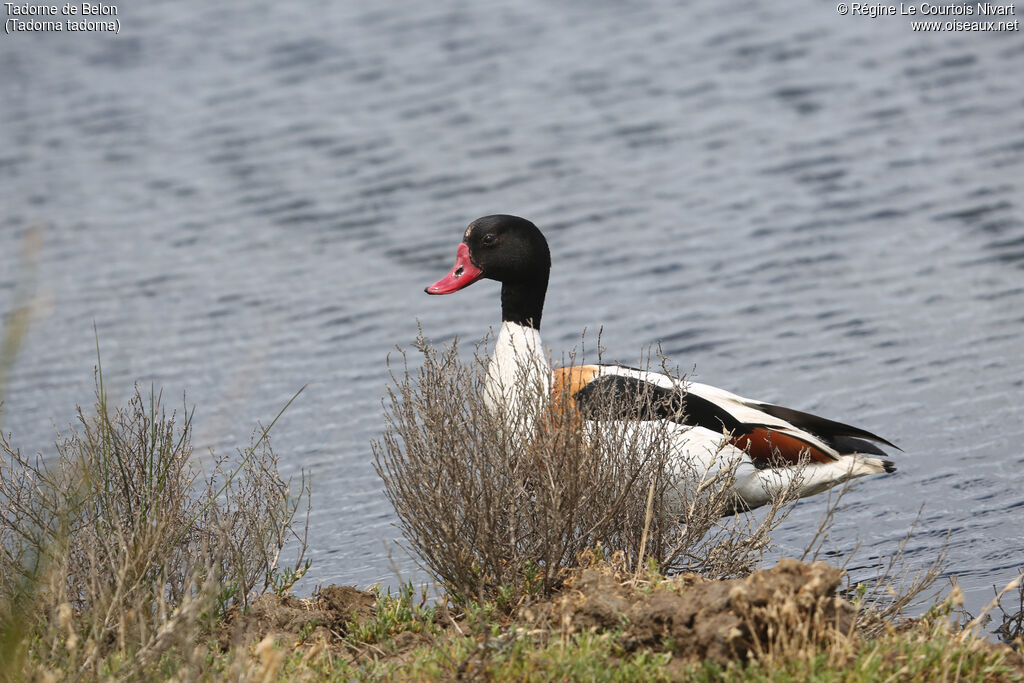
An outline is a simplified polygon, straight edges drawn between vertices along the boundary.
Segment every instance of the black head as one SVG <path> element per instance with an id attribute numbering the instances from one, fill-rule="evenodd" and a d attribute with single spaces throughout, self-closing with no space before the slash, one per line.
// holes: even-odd
<path id="1" fill-rule="evenodd" d="M 463 241 L 467 245 L 471 262 L 483 271 L 483 277 L 506 283 L 521 283 L 542 281 L 546 284 L 551 264 L 548 244 L 539 229 L 531 221 L 511 215 L 491 215 L 474 220 L 466 230 Z"/>
<path id="2" fill-rule="evenodd" d="M 424 290 L 429 294 L 448 294 L 463 288 L 482 278 L 497 280 L 502 283 L 502 298 L 503 320 L 529 325 L 538 328 L 551 265 L 549 248 L 543 235 L 533 223 L 525 219 L 509 215 L 492 215 L 477 219 L 468 226 L 458 250 L 455 264 L 447 276 Z"/>

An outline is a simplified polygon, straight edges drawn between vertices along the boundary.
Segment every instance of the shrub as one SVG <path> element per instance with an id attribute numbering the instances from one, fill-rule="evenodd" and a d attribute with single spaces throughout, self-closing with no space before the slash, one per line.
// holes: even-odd
<path id="1" fill-rule="evenodd" d="M 138 387 L 125 408 L 109 407 L 98 371 L 95 415 L 79 412 L 78 428 L 58 440 L 54 457 L 26 457 L 0 434 L 0 498 L 6 503 L 0 525 L 0 669 L 19 677 L 59 673 L 63 677 L 135 677 L 160 669 L 167 674 L 196 661 L 195 639 L 232 604 L 241 604 L 276 583 L 281 591 L 282 570 L 292 583 L 305 569 L 305 526 L 297 512 L 310 491 L 304 475 L 296 491 L 281 477 L 264 428 L 258 429 L 250 446 L 235 457 L 213 457 L 209 475 L 198 470 L 190 442 L 192 410 L 167 415 L 155 390 L 144 396 Z M 280 552 L 289 542 L 297 546 L 295 563 L 284 570 L 279 567 Z"/>
<path id="2" fill-rule="evenodd" d="M 768 534 L 785 516 L 794 489 L 783 489 L 759 519 L 745 513 L 724 519 L 737 505 L 729 489 L 735 473 L 735 463 L 723 463 L 720 470 L 698 472 L 672 455 L 670 422 L 654 421 L 637 430 L 635 421 L 609 419 L 624 409 L 613 395 L 599 397 L 583 422 L 570 403 L 569 392 L 559 391 L 541 406 L 521 405 L 512 413 L 487 410 L 485 385 L 487 358 L 479 345 L 471 363 L 460 361 L 457 341 L 437 349 L 420 336 L 414 347 L 423 354 L 421 367 L 412 371 L 407 354 L 400 349 L 402 365 L 391 368 L 392 383 L 384 399 L 386 428 L 381 439 L 373 444 L 376 467 L 405 537 L 428 571 L 460 600 L 483 600 L 529 592 L 547 593 L 556 583 L 561 569 L 575 563 L 579 555 L 596 547 L 606 554 L 620 551 L 637 571 L 649 561 L 667 571 L 687 569 L 721 577 L 748 573 L 767 544 Z M 519 370 L 516 391 L 520 396 L 543 390 L 527 367 Z"/>

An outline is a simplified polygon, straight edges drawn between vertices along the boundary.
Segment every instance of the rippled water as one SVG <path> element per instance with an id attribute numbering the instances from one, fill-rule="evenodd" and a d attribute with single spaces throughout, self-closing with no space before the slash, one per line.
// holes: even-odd
<path id="1" fill-rule="evenodd" d="M 923 517 L 909 547 L 912 563 L 927 563 L 952 529 L 950 566 L 976 609 L 1023 567 L 1024 315 L 1024 43 L 1021 33 L 914 33 L 904 18 L 839 17 L 833 7 L 806 0 L 725 8 L 711 0 L 678 3 L 545 3 L 527 0 L 496 3 L 398 3 L 381 10 L 356 2 L 318 3 L 313 11 L 283 3 L 152 2 L 120 5 L 121 34 L 0 36 L 0 188 L 0 311 L 8 309 L 18 287 L 17 252 L 26 225 L 43 225 L 45 242 L 37 275 L 43 306 L 10 379 L 4 425 L 27 450 L 41 450 L 91 395 L 95 321 L 101 341 L 108 384 L 127 394 L 134 379 L 197 403 L 198 442 L 223 448 L 243 443 L 256 420 L 269 420 L 303 382 L 311 385 L 274 430 L 287 472 L 312 471 L 315 582 L 392 581 L 392 514 L 372 469 L 368 442 L 380 432 L 385 353 L 415 336 L 417 317 L 433 339 L 478 338 L 498 319 L 497 286 L 485 282 L 453 297 L 428 298 L 421 289 L 447 271 L 465 224 L 479 215 L 504 211 L 531 217 L 548 233 L 555 263 L 545 315 L 545 341 L 558 353 L 601 325 L 608 357 L 632 363 L 652 341 L 705 382 L 864 426 L 902 445 L 898 475 L 861 481 L 852 491 L 828 546 L 843 554 L 860 541 L 859 572 L 892 553 L 923 503 Z M 777 537 L 784 553 L 802 547 L 816 526 L 824 501 L 803 501 Z M 395 556 L 405 576 L 413 563 Z"/>

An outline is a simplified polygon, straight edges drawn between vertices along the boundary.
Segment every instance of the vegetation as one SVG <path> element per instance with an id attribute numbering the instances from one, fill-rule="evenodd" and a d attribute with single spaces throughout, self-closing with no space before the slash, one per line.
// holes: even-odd
<path id="1" fill-rule="evenodd" d="M 794 561 L 780 570 L 759 571 L 726 584 L 691 576 L 665 577 L 654 571 L 641 576 L 605 559 L 566 573 L 561 588 L 549 598 L 524 601 L 509 613 L 495 603 L 468 603 L 454 612 L 445 600 L 432 609 L 416 605 L 415 596 L 406 589 L 395 595 L 374 591 L 373 616 L 351 620 L 347 632 L 302 641 L 296 633 L 269 634 L 248 649 L 237 648 L 215 655 L 213 672 L 260 680 L 594 680 L 603 681 L 666 680 L 725 681 L 1024 681 L 1024 660 L 1014 651 L 979 638 L 955 620 L 959 605 L 956 590 L 917 619 L 895 622 L 883 633 L 867 638 L 845 619 L 863 606 L 834 598 L 826 580 L 840 573 L 822 563 L 807 564 Z M 739 635 L 728 648 L 729 633 L 701 632 L 700 624 L 726 617 L 740 625 Z M 691 629 L 671 621 L 687 610 L 687 602 L 703 606 Z M 717 611 L 708 595 L 723 589 L 739 596 Z M 623 599 L 624 614 L 602 610 L 608 592 Z M 784 574 L 806 578 L 808 583 L 788 583 L 775 581 Z M 757 584 L 771 591 L 771 602 L 757 596 Z M 808 591 L 804 587 L 826 578 L 823 588 Z"/>
<path id="2" fill-rule="evenodd" d="M 268 429 L 258 429 L 252 444 L 234 458 L 211 455 L 210 474 L 201 474 L 190 444 L 192 411 L 166 414 L 159 393 L 137 390 L 125 408 L 110 408 L 98 369 L 95 414 L 80 412 L 78 428 L 59 439 L 51 458 L 25 456 L 0 433 L 0 499 L 5 503 L 0 522 L 0 671 L 12 678 L 113 678 L 160 677 L 202 666 L 194 655 L 197 635 L 211 632 L 232 606 L 244 606 L 270 589 L 286 593 L 307 568 L 305 528 L 297 514 L 310 489 L 304 477 L 295 490 L 278 475 L 277 458 L 269 444 Z M 286 545 L 295 549 L 294 561 L 285 567 L 279 562 Z"/>

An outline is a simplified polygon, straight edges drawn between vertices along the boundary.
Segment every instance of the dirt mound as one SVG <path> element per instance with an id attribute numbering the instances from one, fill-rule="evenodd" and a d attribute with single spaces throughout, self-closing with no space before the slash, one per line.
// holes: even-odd
<path id="1" fill-rule="evenodd" d="M 635 579 L 632 575 L 605 563 L 570 571 L 554 596 L 523 606 L 502 620 L 505 627 L 530 626 L 533 633 L 563 634 L 593 629 L 600 632 L 619 631 L 617 639 L 625 650 L 672 651 L 675 658 L 685 661 L 710 660 L 721 663 L 748 660 L 751 655 L 789 639 L 795 642 L 823 642 L 852 629 L 855 611 L 852 605 L 835 595 L 843 572 L 822 562 L 809 564 L 784 559 L 772 569 L 758 571 L 742 579 L 713 580 L 694 575 L 683 575 L 653 583 Z M 283 643 L 315 642 L 338 648 L 357 659 L 363 656 L 396 658 L 445 635 L 438 633 L 430 638 L 420 631 L 396 629 L 389 632 L 386 642 L 367 648 L 345 640 L 354 625 L 363 626 L 376 617 L 376 595 L 347 586 L 327 586 L 309 599 L 264 595 L 255 600 L 244 613 L 236 609 L 229 617 L 220 637 L 222 646 L 256 643 L 269 635 Z M 446 606 L 440 605 L 432 623 L 440 630 L 465 630 L 456 626 L 466 615 L 451 614 Z"/>
<path id="2" fill-rule="evenodd" d="M 711 580 L 690 574 L 652 589 L 634 581 L 632 577 L 605 566 L 576 570 L 567 578 L 560 593 L 553 598 L 524 608 L 519 616 L 530 623 L 573 632 L 591 628 L 601 630 L 622 629 L 621 644 L 629 651 L 645 648 L 663 652 L 667 647 L 683 659 L 708 659 L 722 663 L 747 660 L 751 653 L 772 641 L 798 632 L 817 641 L 838 632 L 847 633 L 852 627 L 855 610 L 848 602 L 834 595 L 843 572 L 822 562 L 810 564 L 784 559 L 775 567 L 735 580 Z"/>
<path id="3" fill-rule="evenodd" d="M 258 597 L 245 611 L 232 609 L 219 636 L 220 645 L 225 649 L 232 644 L 251 644 L 271 635 L 283 642 L 294 642 L 298 640 L 315 640 L 328 643 L 339 642 L 345 637 L 349 623 L 364 623 L 373 617 L 376 600 L 372 592 L 362 591 L 350 586 L 331 585 L 322 589 L 310 599 L 265 594 Z"/>

